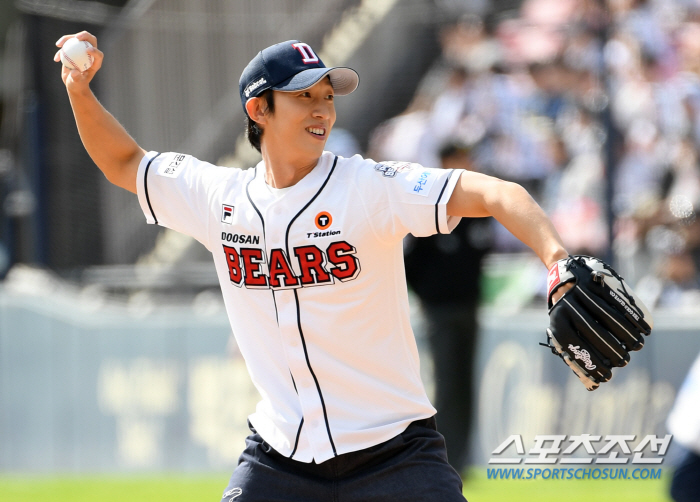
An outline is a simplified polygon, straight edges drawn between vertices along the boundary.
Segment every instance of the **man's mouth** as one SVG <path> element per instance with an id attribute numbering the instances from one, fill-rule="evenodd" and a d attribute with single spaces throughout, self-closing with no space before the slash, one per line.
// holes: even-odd
<path id="1" fill-rule="evenodd" d="M 321 128 L 309 127 L 305 130 L 316 136 L 322 137 L 325 136 L 326 132 L 324 128 Z"/>

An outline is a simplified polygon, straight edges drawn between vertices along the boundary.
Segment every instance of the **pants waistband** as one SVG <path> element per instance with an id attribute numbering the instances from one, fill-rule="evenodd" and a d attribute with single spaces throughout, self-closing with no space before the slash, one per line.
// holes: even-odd
<path id="1" fill-rule="evenodd" d="M 290 459 L 275 450 L 259 436 L 253 426 L 248 422 L 249 427 L 255 434 L 261 443 L 262 448 L 265 453 L 274 457 L 293 468 L 323 477 L 335 477 L 344 472 L 350 471 L 357 467 L 369 465 L 379 462 L 398 453 L 405 444 L 404 436 L 424 435 L 415 429 L 425 428 L 429 430 L 425 435 L 433 436 L 438 435 L 435 416 L 411 422 L 403 432 L 388 440 L 364 449 L 344 453 L 318 464 L 314 461 L 306 463 Z"/>

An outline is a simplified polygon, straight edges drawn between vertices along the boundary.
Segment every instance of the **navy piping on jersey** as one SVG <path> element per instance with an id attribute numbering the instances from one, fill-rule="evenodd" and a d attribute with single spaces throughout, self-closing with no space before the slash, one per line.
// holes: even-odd
<path id="1" fill-rule="evenodd" d="M 313 377 L 321 402 L 328 436 L 333 451 L 334 457 L 338 455 L 333 441 L 327 414 L 324 398 L 317 378 L 311 366 L 301 324 L 300 315 L 300 308 L 297 289 L 293 289 L 297 312 L 298 327 L 308 369 Z M 308 208 L 324 189 L 333 173 L 337 164 L 338 157 L 336 155 L 331 169 L 326 179 L 315 195 L 307 203 L 291 220 L 288 226 L 285 239 L 285 246 L 289 257 L 289 249 L 289 233 L 292 225 L 297 218 Z"/>
<path id="2" fill-rule="evenodd" d="M 147 203 L 155 224 L 158 224 L 158 221 L 153 210 L 150 200 L 148 192 L 148 188 L 147 183 L 149 169 L 151 164 L 157 157 L 161 155 L 161 153 L 157 153 L 152 159 L 150 159 L 145 169 L 144 178 L 144 191 Z"/>
<path id="3" fill-rule="evenodd" d="M 311 366 L 300 320 L 300 310 L 298 297 L 296 288 L 294 290 L 295 300 L 297 311 L 298 328 L 299 330 L 306 361 L 310 372 L 313 378 L 321 401 L 324 419 L 329 439 L 334 455 L 337 456 L 336 448 L 333 441 L 328 419 L 325 403 L 319 382 Z"/>
<path id="4" fill-rule="evenodd" d="M 442 234 L 439 227 L 439 223 L 438 208 L 440 201 L 449 182 L 455 170 L 452 170 L 449 174 L 442 188 L 438 198 L 435 204 L 435 221 L 437 233 Z"/>
<path id="5" fill-rule="evenodd" d="M 304 422 L 304 418 L 302 413 L 302 415 L 301 422 L 300 422 L 298 430 L 296 437 L 295 444 L 292 452 L 289 458 L 292 459 L 297 449 L 300 436 L 301 429 Z M 298 392 L 294 378 L 290 369 L 290 377 L 291 377 L 295 392 L 296 392 L 298 396 Z"/>
<path id="6" fill-rule="evenodd" d="M 303 415 L 297 432 L 294 448 L 289 458 L 292 459 L 297 449 L 300 437 L 300 435 L 304 421 Z"/>
<path id="7" fill-rule="evenodd" d="M 267 251 L 266 241 L 265 226 L 264 218 L 252 199 L 249 193 L 249 186 L 257 176 L 259 170 L 255 169 L 255 173 L 253 177 L 246 185 L 246 194 L 249 201 L 255 210 L 259 217 L 261 221 L 263 232 L 263 245 Z M 276 317 L 276 321 L 279 327 L 278 308 L 277 310 L 276 300 L 274 292 L 271 287 L 270 291 L 271 290 Z"/>

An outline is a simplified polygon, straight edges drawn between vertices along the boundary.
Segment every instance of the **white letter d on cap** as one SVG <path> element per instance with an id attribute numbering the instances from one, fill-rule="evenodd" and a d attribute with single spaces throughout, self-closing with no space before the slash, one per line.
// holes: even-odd
<path id="1" fill-rule="evenodd" d="M 300 52 L 304 64 L 318 63 L 319 59 L 310 46 L 305 43 L 301 42 L 292 44 L 293 47 Z"/>

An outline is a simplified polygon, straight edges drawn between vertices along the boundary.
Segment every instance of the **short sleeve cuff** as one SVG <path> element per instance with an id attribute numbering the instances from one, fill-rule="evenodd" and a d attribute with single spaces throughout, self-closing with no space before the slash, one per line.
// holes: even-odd
<path id="1" fill-rule="evenodd" d="M 461 222 L 461 217 L 457 216 L 447 216 L 447 204 L 450 199 L 455 187 L 459 180 L 464 170 L 460 169 L 456 169 L 451 171 L 445 184 L 441 194 L 439 196 L 435 206 L 436 214 L 436 228 L 438 234 L 448 234 Z"/>
<path id="2" fill-rule="evenodd" d="M 148 177 L 151 170 L 153 161 L 160 155 L 158 152 L 153 151 L 149 151 L 142 159 L 139 165 L 137 175 L 137 194 L 140 206 L 146 218 L 148 224 L 157 224 L 158 220 L 152 206 L 148 191 Z"/>

